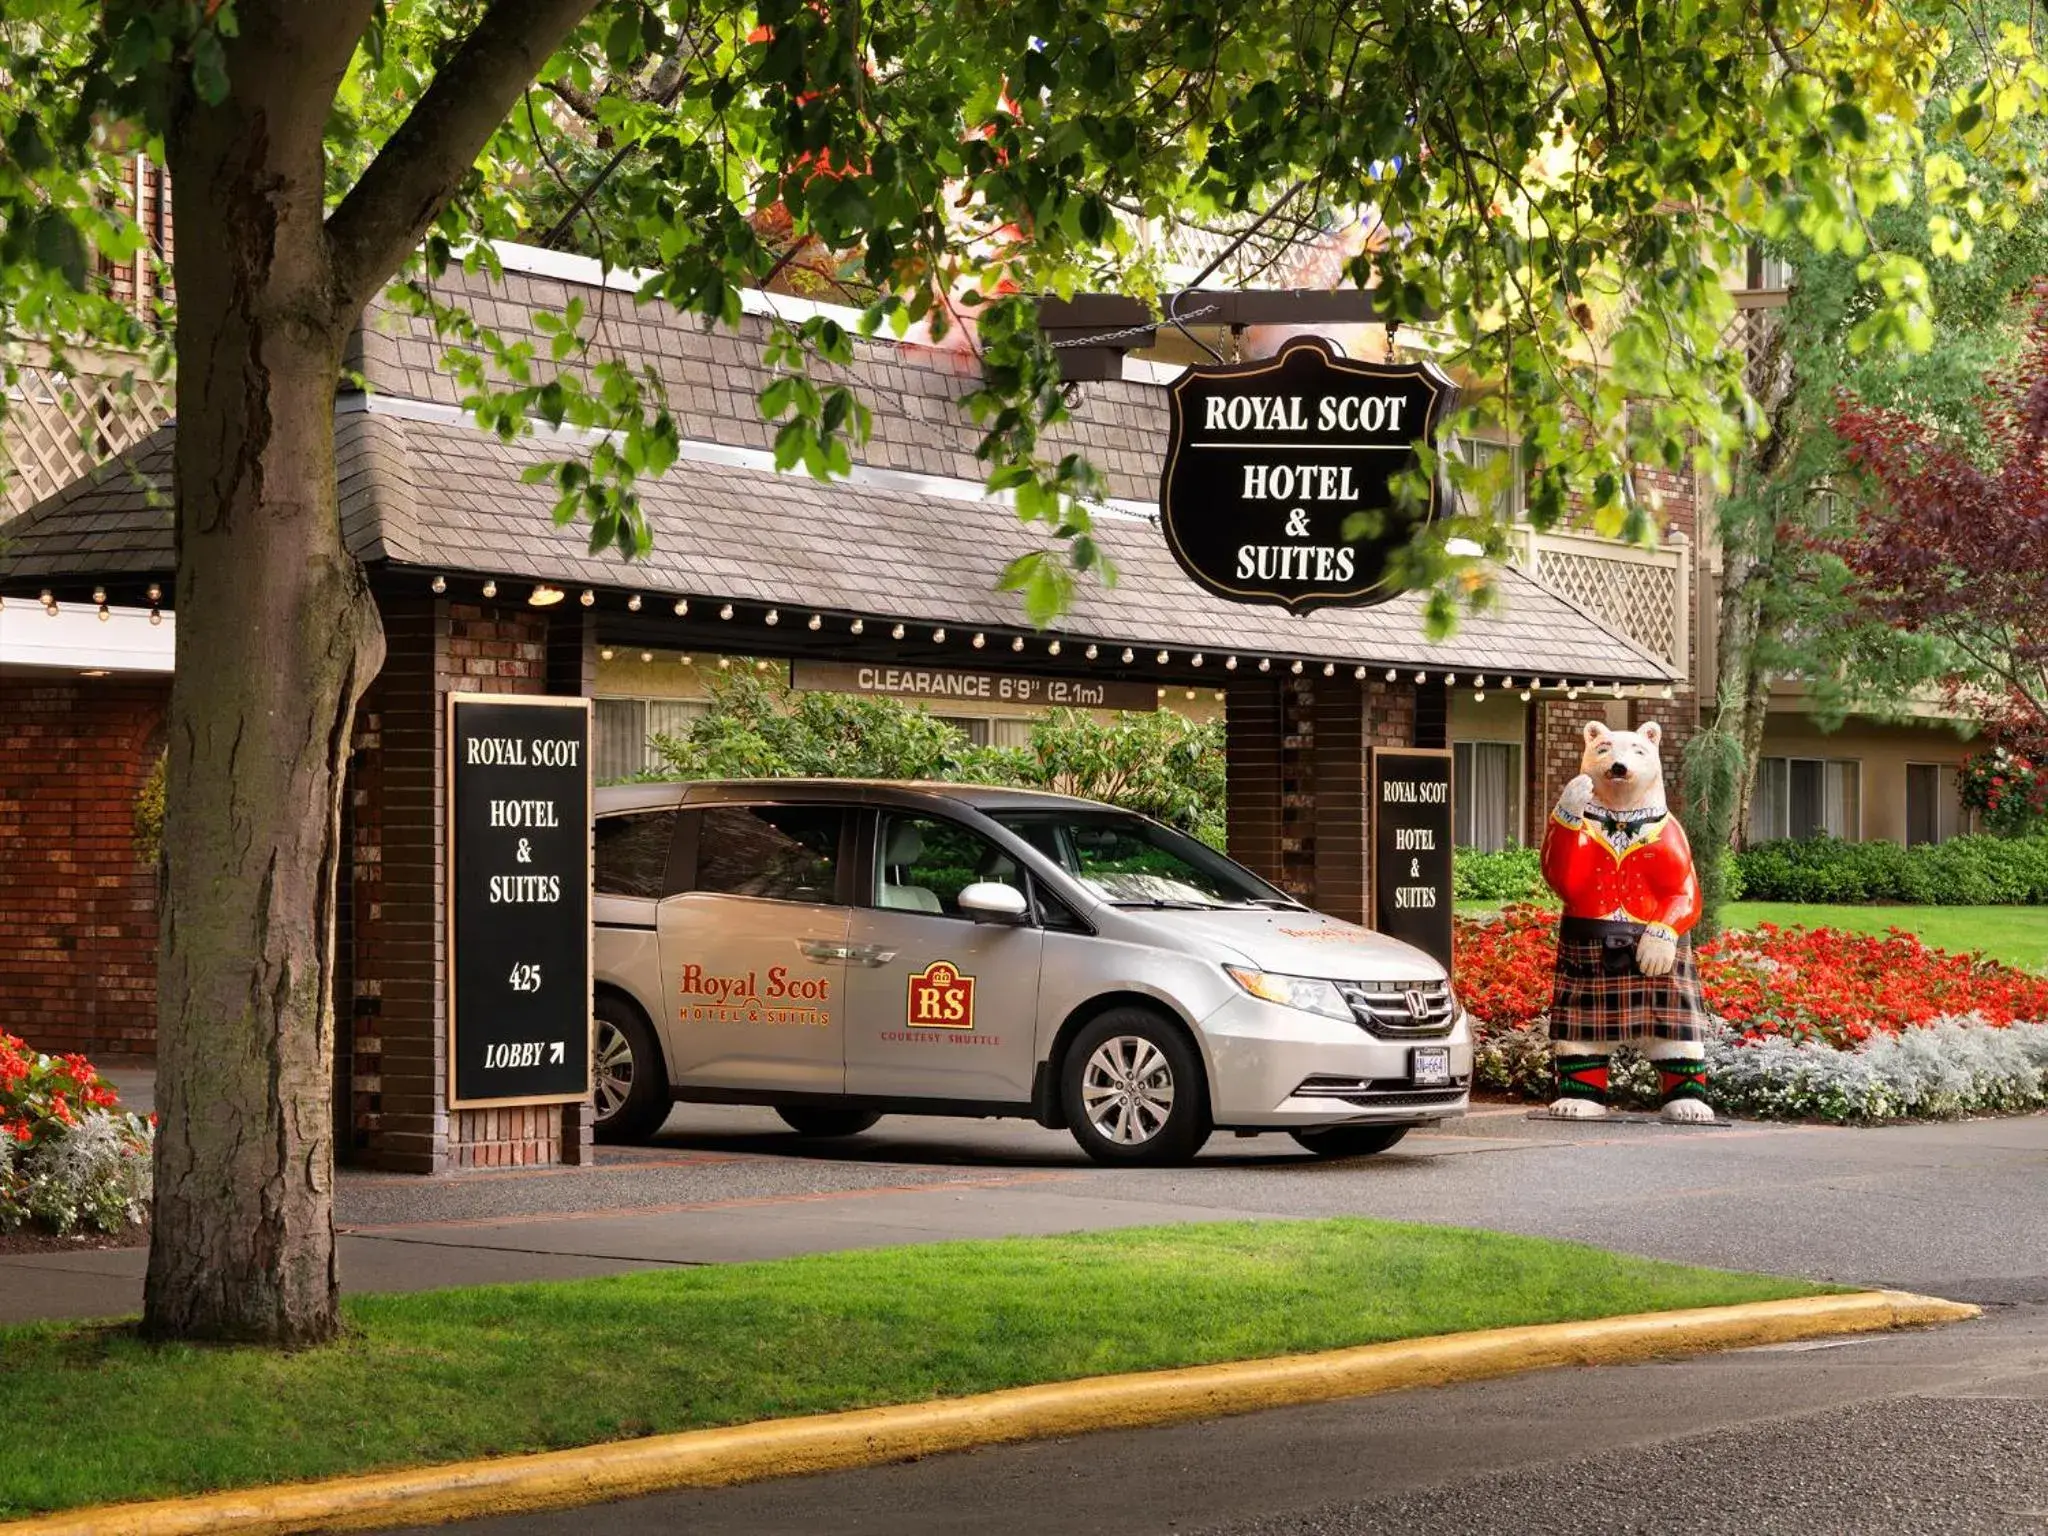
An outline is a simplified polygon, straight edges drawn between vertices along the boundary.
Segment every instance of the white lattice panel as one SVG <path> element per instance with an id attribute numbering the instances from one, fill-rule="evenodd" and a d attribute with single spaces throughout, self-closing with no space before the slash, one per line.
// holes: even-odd
<path id="1" fill-rule="evenodd" d="M 1678 565 L 1624 560 L 1539 544 L 1535 551 L 1535 575 L 1548 587 L 1581 606 L 1660 658 L 1682 666 L 1678 627 L 1682 620 Z"/>
<path id="2" fill-rule="evenodd" d="M 0 519 L 17 514 L 105 460 L 125 451 L 150 433 L 172 413 L 174 392 L 171 382 L 137 374 L 130 383 L 115 375 L 82 373 L 72 377 L 39 367 L 24 367 L 0 417 Z"/>

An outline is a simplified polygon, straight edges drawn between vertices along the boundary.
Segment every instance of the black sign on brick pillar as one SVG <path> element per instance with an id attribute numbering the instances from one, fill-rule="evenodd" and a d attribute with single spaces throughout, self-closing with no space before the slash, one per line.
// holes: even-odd
<path id="1" fill-rule="evenodd" d="M 582 699 L 452 693 L 449 697 L 449 1102 L 453 1108 L 570 1102 L 587 1098 L 591 1090 L 591 805 L 590 702 Z"/>
<path id="2" fill-rule="evenodd" d="M 1370 774 L 1373 858 L 1373 928 L 1420 948 L 1449 968 L 1452 963 L 1452 900 L 1453 782 L 1452 753 L 1449 749 L 1374 748 Z"/>
<path id="3" fill-rule="evenodd" d="M 1394 558 L 1442 508 L 1443 488 L 1433 481 L 1419 506 L 1397 499 L 1392 481 L 1418 464 L 1417 444 L 1433 440 L 1458 391 L 1433 363 L 1384 364 L 1346 360 L 1321 338 L 1291 339 L 1273 359 L 1243 364 L 1190 367 L 1170 388 L 1169 438 L 1160 491 L 1161 523 L 1175 558 L 1199 585 L 1232 601 L 1279 604 L 1298 614 L 1326 605 L 1371 606 L 1401 591 Z"/>

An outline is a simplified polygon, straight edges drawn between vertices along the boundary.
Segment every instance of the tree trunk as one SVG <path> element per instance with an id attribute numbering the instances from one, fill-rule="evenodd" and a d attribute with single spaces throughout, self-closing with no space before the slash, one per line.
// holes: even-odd
<path id="1" fill-rule="evenodd" d="M 218 105 L 187 100 L 175 115 L 168 146 L 177 227 L 176 668 L 169 709 L 167 799 L 163 841 L 157 1096 L 161 1117 L 144 1327 L 153 1336 L 311 1343 L 333 1336 L 337 1323 L 332 1198 L 333 955 L 341 789 L 356 699 L 382 663 L 382 636 L 362 572 L 341 542 L 335 482 L 333 408 L 342 345 L 352 318 L 336 302 L 323 232 L 321 121 L 361 19 L 356 4 L 322 4 L 287 22 L 251 13 L 229 55 L 232 94 Z"/>

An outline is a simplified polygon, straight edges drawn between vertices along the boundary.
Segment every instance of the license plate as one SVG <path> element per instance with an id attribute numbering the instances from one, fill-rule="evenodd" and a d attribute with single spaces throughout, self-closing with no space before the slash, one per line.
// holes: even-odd
<path id="1" fill-rule="evenodd" d="M 1449 1051 L 1447 1047 L 1411 1047 L 1410 1077 L 1417 1087 L 1446 1086 L 1450 1083 Z"/>

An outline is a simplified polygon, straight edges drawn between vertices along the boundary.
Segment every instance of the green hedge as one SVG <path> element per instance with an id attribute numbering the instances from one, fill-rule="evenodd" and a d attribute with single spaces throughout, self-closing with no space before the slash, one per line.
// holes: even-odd
<path id="1" fill-rule="evenodd" d="M 1547 895 L 1541 876 L 1538 851 L 1534 848 L 1510 847 L 1492 853 L 1466 847 L 1455 849 L 1453 865 L 1454 901 L 1500 902 L 1538 899 Z"/>
<path id="2" fill-rule="evenodd" d="M 1827 837 L 1766 842 L 1740 853 L 1736 860 L 1747 900 L 1815 903 L 1893 903 L 1939 905 L 2048 904 L 2048 837 L 2014 838 L 1971 836 L 1909 848 L 1883 841 L 1855 843 Z"/>

